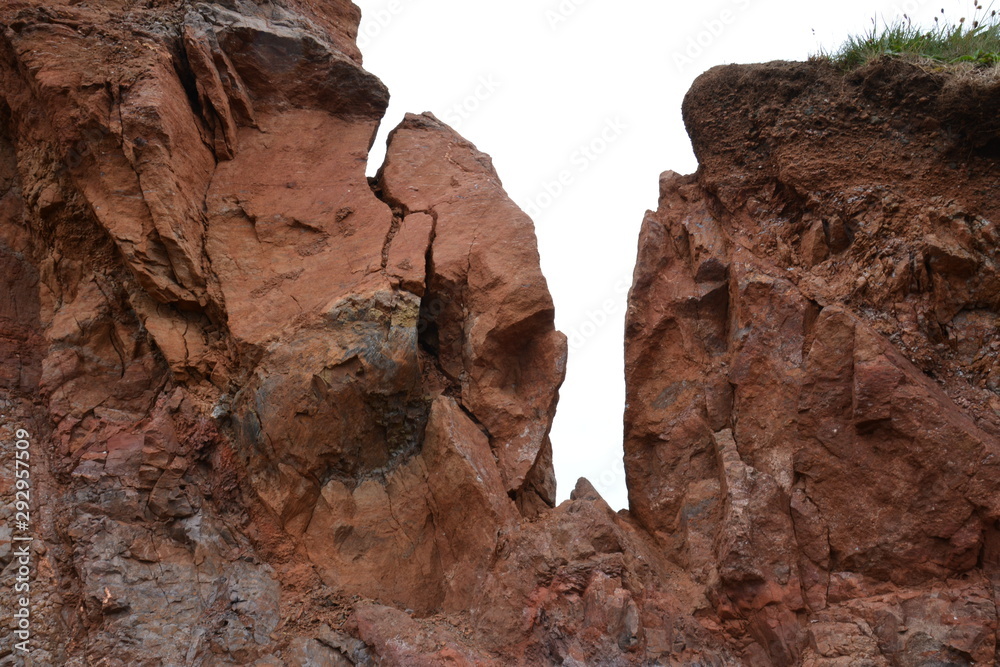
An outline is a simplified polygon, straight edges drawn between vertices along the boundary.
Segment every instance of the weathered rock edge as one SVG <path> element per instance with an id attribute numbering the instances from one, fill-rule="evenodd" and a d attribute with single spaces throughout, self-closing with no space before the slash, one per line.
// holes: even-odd
<path id="1" fill-rule="evenodd" d="M 996 661 L 1000 434 L 1000 277 L 998 273 L 1000 145 L 995 109 L 1000 99 L 1000 80 L 991 74 L 931 70 L 886 58 L 847 75 L 824 62 L 717 67 L 698 79 L 684 101 L 684 117 L 700 164 L 695 176 L 662 175 L 659 208 L 644 219 L 626 330 L 626 463 L 632 515 L 663 544 L 669 557 L 703 585 L 721 636 L 728 636 L 744 665 L 988 665 Z"/>
<path id="2" fill-rule="evenodd" d="M 389 98 L 384 86 L 362 68 L 355 42 L 359 12 L 344 0 L 133 4 L 124 0 L 101 4 L 11 2 L 0 11 L 0 260 L 7 289 L 0 305 L 2 512 L 12 509 L 15 428 L 31 431 L 34 497 L 33 662 L 72 665 L 557 664 L 872 665 L 991 664 L 996 654 L 997 276 L 995 83 L 882 62 L 848 77 L 821 63 L 719 68 L 698 79 L 684 112 L 701 167 L 695 176 L 664 175 L 659 209 L 644 224 L 628 320 L 626 450 L 632 512 L 613 513 L 586 480 L 556 509 L 548 432 L 565 363 L 565 341 L 552 327 L 552 303 L 540 272 L 531 223 L 507 198 L 488 158 L 430 115 L 408 116 L 390 138 L 386 161 L 373 183 L 365 177 L 366 156 Z M 9 580 L 16 569 L 9 513 L 0 540 L 0 564 Z M 0 606 L 13 609 L 12 589 L 2 589 Z"/>

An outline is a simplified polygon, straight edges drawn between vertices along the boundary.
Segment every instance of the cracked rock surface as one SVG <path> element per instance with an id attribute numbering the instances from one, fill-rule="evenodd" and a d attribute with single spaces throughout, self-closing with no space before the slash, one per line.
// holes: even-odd
<path id="1" fill-rule="evenodd" d="M 990 75 L 930 72 L 888 58 L 847 75 L 822 62 L 719 67 L 701 76 L 685 99 L 684 116 L 701 166 L 695 176 L 662 175 L 659 208 L 644 220 L 626 330 L 626 465 L 633 516 L 663 544 L 669 556 L 704 586 L 717 627 L 750 665 L 989 665 L 996 660 L 1000 433 L 1000 399 L 997 386 L 1000 309 L 997 245 L 998 137 L 994 109 L 1000 91 Z"/>
<path id="2" fill-rule="evenodd" d="M 11 0 L 0 7 L 0 558 L 5 582 L 16 575 L 16 441 L 26 430 L 31 444 L 31 653 L 17 653 L 12 624 L 0 622 L 0 665 L 138 666 L 495 665 L 988 665 L 995 661 L 1000 546 L 998 313 L 996 84 L 883 62 L 848 76 L 817 63 L 720 68 L 703 75 L 689 94 L 684 113 L 701 165 L 696 176 L 663 175 L 659 208 L 644 221 L 626 331 L 626 454 L 631 510 L 614 513 L 585 479 L 557 508 L 549 434 L 568 352 L 539 263 L 533 224 L 506 195 L 489 157 L 430 114 L 408 115 L 390 136 L 385 161 L 375 178 L 366 177 L 368 153 L 388 103 L 386 87 L 363 67 L 355 41 L 360 11 L 348 0 L 110 0 L 102 2 Z M 0 610 L 15 608 L 14 587 L 3 585 Z"/>

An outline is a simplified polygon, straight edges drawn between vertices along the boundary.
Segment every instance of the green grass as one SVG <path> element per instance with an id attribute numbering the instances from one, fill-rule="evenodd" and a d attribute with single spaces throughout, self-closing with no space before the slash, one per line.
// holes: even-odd
<path id="1" fill-rule="evenodd" d="M 927 28 L 916 25 L 907 16 L 892 23 L 884 23 L 880 29 L 873 18 L 871 30 L 860 35 L 852 36 L 834 53 L 823 55 L 846 69 L 854 69 L 882 56 L 892 56 L 928 60 L 943 64 L 970 63 L 978 68 L 1000 64 L 1000 15 L 989 7 L 985 8 L 976 0 L 971 16 L 962 18 L 954 23 L 943 16 L 934 19 L 934 26 Z"/>

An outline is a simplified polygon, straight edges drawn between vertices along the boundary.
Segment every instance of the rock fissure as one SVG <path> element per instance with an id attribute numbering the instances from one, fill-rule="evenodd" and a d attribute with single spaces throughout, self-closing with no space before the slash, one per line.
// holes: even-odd
<path id="1" fill-rule="evenodd" d="M 40 519 L 32 612 L 37 664 L 202 664 L 301 667 L 308 664 L 690 664 L 827 667 L 843 664 L 989 664 L 997 655 L 996 531 L 987 524 L 1000 513 L 1000 386 L 997 265 L 995 127 L 982 115 L 998 101 L 992 84 L 884 59 L 848 75 L 820 62 L 718 67 L 699 77 L 684 102 L 684 116 L 700 165 L 696 175 L 663 174 L 659 207 L 644 220 L 626 330 L 625 462 L 631 509 L 615 514 L 585 480 L 557 508 L 549 432 L 567 359 L 529 221 L 504 192 L 489 158 L 431 114 L 408 115 L 391 134 L 377 178 L 366 178 L 364 159 L 388 101 L 385 86 L 359 66 L 357 7 L 345 0 L 291 0 L 191 7 L 173 0 L 128 9 L 29 0 L 0 10 L 4 56 L 0 69 L 4 135 L 17 150 L 0 150 L 0 256 L 8 296 L 0 299 L 0 406 L 25 424 L 44 424 L 32 442 L 50 454 L 35 464 L 48 485 Z M 0 462 L 14 460 L 15 425 L 0 417 Z"/>

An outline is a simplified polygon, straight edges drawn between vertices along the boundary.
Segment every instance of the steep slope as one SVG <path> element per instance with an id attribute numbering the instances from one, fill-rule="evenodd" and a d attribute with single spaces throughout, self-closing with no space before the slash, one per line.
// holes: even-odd
<path id="1" fill-rule="evenodd" d="M 408 116 L 392 134 L 378 179 L 366 179 L 367 154 L 389 97 L 381 82 L 363 69 L 354 43 L 359 13 L 349 1 L 44 3 L 32 0 L 0 7 L 0 257 L 6 289 L 0 302 L 0 431 L 2 444 L 0 558 L 6 580 L 27 579 L 31 590 L 0 587 L 0 609 L 28 609 L 27 627 L 3 623 L 1 664 L 87 665 L 636 664 L 663 656 L 733 661 L 727 649 L 692 617 L 709 603 L 633 521 L 615 514 L 584 481 L 571 501 L 556 509 L 549 430 L 565 368 L 566 339 L 553 328 L 553 305 L 539 266 L 532 223 L 507 197 L 488 157 L 430 115 Z M 18 492 L 31 496 L 26 519 L 16 516 Z M 30 452 L 30 485 L 16 466 Z"/>
<path id="2" fill-rule="evenodd" d="M 81 665 L 810 665 L 988 665 L 996 660 L 1000 563 L 1000 397 L 996 200 L 1000 85 L 990 76 L 934 72 L 889 60 L 848 75 L 820 63 L 718 68 L 701 77 L 687 98 L 684 115 L 701 165 L 695 176 L 663 175 L 660 205 L 644 222 L 628 319 L 626 445 L 631 511 L 614 513 L 584 479 L 558 508 L 548 435 L 567 358 L 528 219 L 508 198 L 488 156 L 429 114 L 407 116 L 392 134 L 377 178 L 365 177 L 369 149 L 389 99 L 385 86 L 363 68 L 355 40 L 360 12 L 345 0 L 16 2 L 0 7 L 0 563 L 0 610 L 21 610 L 18 576 L 29 581 L 30 639 L 10 615 L 2 625 L 0 664 Z"/>
<path id="3" fill-rule="evenodd" d="M 330 602 L 350 595 L 394 604 L 418 614 L 467 609 L 494 559 L 501 533 L 554 504 L 554 482 L 548 433 L 564 369 L 565 339 L 553 329 L 553 306 L 540 272 L 531 223 L 506 198 L 487 158 L 433 118 L 410 118 L 393 137 L 383 181 L 374 189 L 365 175 L 367 153 L 389 97 L 382 83 L 362 69 L 354 41 L 360 12 L 348 1 L 276 3 L 8 3 L 1 9 L 0 80 L 3 174 L 2 258 L 8 289 L 3 300 L 4 508 L 14 508 L 14 432 L 31 433 L 34 519 L 24 533 L 35 537 L 32 646 L 37 664 L 92 664 L 97 655 L 119 664 L 245 664 L 295 642 L 301 626 L 342 620 L 352 607 Z M 1 563 L 17 571 L 9 522 Z M 301 619 L 303 608 L 330 603 L 332 609 Z M 435 148 L 412 156 L 411 143 L 428 141 Z M 4 609 L 14 609 L 13 589 L 3 589 Z"/>
<path id="4" fill-rule="evenodd" d="M 993 664 L 996 655 L 1000 438 L 998 219 L 1000 82 L 992 75 L 925 71 L 917 66 L 888 59 L 847 75 L 824 63 L 716 67 L 698 80 L 685 100 L 684 115 L 700 165 L 695 176 L 662 175 L 659 209 L 644 220 L 627 325 L 626 465 L 633 514 L 707 590 L 721 626 L 748 665 L 843 665 Z"/>

